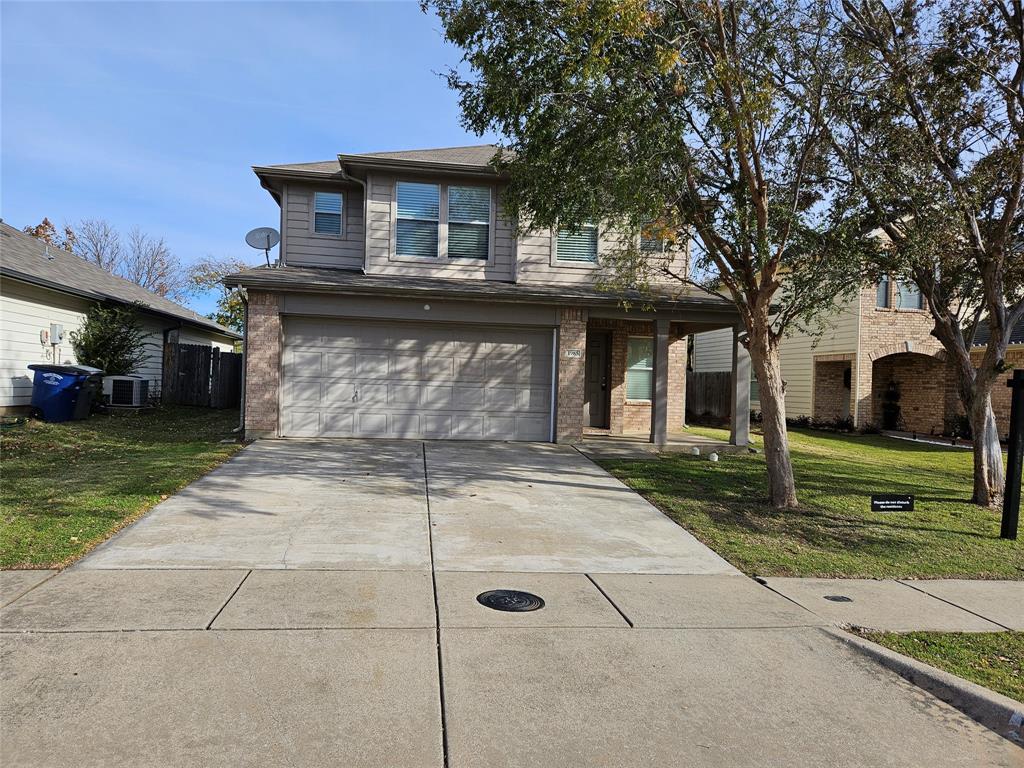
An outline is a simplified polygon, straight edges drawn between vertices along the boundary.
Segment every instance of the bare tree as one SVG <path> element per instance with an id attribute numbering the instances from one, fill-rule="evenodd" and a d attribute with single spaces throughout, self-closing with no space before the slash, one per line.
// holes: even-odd
<path id="1" fill-rule="evenodd" d="M 124 256 L 118 232 L 108 222 L 98 219 L 85 219 L 78 223 L 75 234 L 75 244 L 72 250 L 79 257 L 96 264 L 107 271 L 116 274 Z"/>
<path id="2" fill-rule="evenodd" d="M 190 284 L 189 277 L 177 257 L 172 254 L 163 238 L 149 236 L 136 227 L 131 230 L 127 237 L 127 245 L 120 264 L 114 273 L 161 296 L 175 300 L 183 299 L 188 296 Z"/>

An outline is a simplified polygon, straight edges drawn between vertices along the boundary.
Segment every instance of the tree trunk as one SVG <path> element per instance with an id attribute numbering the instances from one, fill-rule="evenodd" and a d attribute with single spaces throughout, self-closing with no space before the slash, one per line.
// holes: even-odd
<path id="1" fill-rule="evenodd" d="M 995 507 L 1001 504 L 1004 491 L 1005 476 L 1002 458 L 1002 451 L 996 422 L 991 402 L 991 390 L 987 389 L 984 393 L 976 392 L 968 412 L 972 432 L 974 473 L 974 482 L 972 502 L 984 506 Z"/>
<path id="2" fill-rule="evenodd" d="M 940 332 L 946 329 L 937 325 L 939 333 L 935 333 L 950 355 L 957 384 L 958 395 L 971 428 L 973 447 L 973 491 L 971 502 L 982 506 L 993 507 L 1000 505 L 1004 491 L 1005 477 L 997 426 L 991 402 L 991 390 L 998 378 L 997 368 L 991 359 L 1001 359 L 1002 355 L 995 355 L 988 349 L 979 367 L 975 368 L 968 349 L 965 345 L 957 343 L 958 339 L 950 334 Z"/>
<path id="3" fill-rule="evenodd" d="M 765 455 L 767 468 L 769 499 L 772 506 L 777 509 L 795 508 L 798 504 L 788 442 L 783 385 L 778 345 L 770 340 L 766 330 L 750 334 L 749 352 L 759 387 Z"/>

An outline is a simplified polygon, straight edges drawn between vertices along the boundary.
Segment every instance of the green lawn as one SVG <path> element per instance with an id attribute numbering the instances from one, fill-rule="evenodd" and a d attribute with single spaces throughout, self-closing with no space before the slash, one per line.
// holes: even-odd
<path id="1" fill-rule="evenodd" d="M 858 633 L 866 638 L 904 655 L 909 656 L 1000 693 L 1020 702 L 1024 702 L 1024 632 L 979 633 L 914 632 L 905 634 L 885 633 Z"/>
<path id="2" fill-rule="evenodd" d="M 791 430 L 790 441 L 801 509 L 779 513 L 766 505 L 766 477 L 763 453 L 723 454 L 718 464 L 691 455 L 667 454 L 648 460 L 605 460 L 602 465 L 747 574 L 837 577 L 915 577 L 1024 578 L 1024 541 L 999 540 L 999 513 L 969 504 L 972 452 L 907 442 L 875 435 L 844 435 L 806 430 Z M 869 499 L 871 492 L 915 493 L 917 507 L 913 513 L 871 513 Z M 726 433 L 720 430 L 692 430 L 721 439 Z"/>
<path id="3" fill-rule="evenodd" d="M 238 424 L 238 411 L 182 407 L 168 407 L 136 414 L 95 415 L 86 421 L 51 424 L 34 421 L 4 427 L 0 441 L 3 458 L 0 485 L 0 568 L 38 568 L 67 565 L 166 497 L 203 475 L 239 449 L 239 443 L 221 444 Z"/>

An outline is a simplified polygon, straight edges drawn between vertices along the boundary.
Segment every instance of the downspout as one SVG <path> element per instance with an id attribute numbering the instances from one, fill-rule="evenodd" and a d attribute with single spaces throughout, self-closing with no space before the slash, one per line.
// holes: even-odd
<path id="1" fill-rule="evenodd" d="M 363 218 L 364 240 L 363 269 L 363 273 L 367 274 L 369 270 L 369 258 L 368 241 L 369 233 L 368 210 L 368 187 L 367 182 L 351 175 L 347 171 L 339 156 L 340 175 L 343 180 L 357 184 L 362 188 L 363 194 Z"/>

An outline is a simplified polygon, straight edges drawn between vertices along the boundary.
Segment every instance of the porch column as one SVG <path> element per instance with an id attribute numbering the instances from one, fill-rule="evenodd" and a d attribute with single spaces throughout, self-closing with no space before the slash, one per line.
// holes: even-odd
<path id="1" fill-rule="evenodd" d="M 733 331 L 732 352 L 732 387 L 730 431 L 730 445 L 745 446 L 750 443 L 749 430 L 750 408 L 750 385 L 751 371 L 749 354 L 739 341 L 740 335 L 740 328 L 736 327 Z"/>
<path id="2" fill-rule="evenodd" d="M 245 360 L 244 431 L 246 439 L 277 436 L 278 431 L 278 407 L 280 390 L 281 338 L 282 330 L 278 295 L 262 291 L 249 290 L 248 295 L 245 334 Z"/>
<path id="3" fill-rule="evenodd" d="M 650 442 L 660 447 L 667 443 L 668 435 L 669 369 L 669 338 L 670 324 L 669 320 L 660 318 L 654 321 L 654 342 L 653 389 L 651 405 L 651 433 Z"/>
<path id="4" fill-rule="evenodd" d="M 575 443 L 582 440 L 583 414 L 586 360 L 585 355 L 588 312 L 585 308 L 566 308 L 561 309 L 556 365 L 557 369 L 557 401 L 555 419 L 555 443 Z"/>

